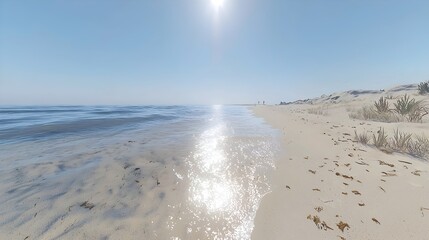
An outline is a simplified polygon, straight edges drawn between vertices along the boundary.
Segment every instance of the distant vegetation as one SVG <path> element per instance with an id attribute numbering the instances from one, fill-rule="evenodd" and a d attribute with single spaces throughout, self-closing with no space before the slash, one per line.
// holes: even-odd
<path id="1" fill-rule="evenodd" d="M 327 116 L 328 114 L 328 106 L 326 105 L 327 106 L 322 106 L 315 108 L 308 109 L 307 112 L 311 114 Z"/>
<path id="2" fill-rule="evenodd" d="M 372 135 L 372 144 L 377 148 L 386 152 L 397 152 L 409 154 L 413 156 L 425 159 L 429 159 L 429 140 L 426 136 L 422 135 L 418 136 L 418 135 L 413 138 L 411 133 L 405 133 L 398 130 L 397 128 L 394 132 L 393 137 L 389 137 L 385 132 L 384 128 L 380 128 L 380 129 L 377 133 Z M 359 133 L 355 132 L 355 139 L 356 141 L 365 145 L 371 145 L 370 138 L 367 132 Z"/>
<path id="3" fill-rule="evenodd" d="M 349 115 L 351 118 L 384 122 L 398 122 L 402 121 L 415 122 L 421 122 L 424 116 L 429 115 L 429 109 L 423 101 L 417 101 L 413 98 L 411 99 L 408 95 L 404 95 L 393 103 L 394 108 L 390 108 L 388 98 L 384 97 L 380 97 L 380 99 L 373 104 L 375 105 L 368 107 L 364 107 L 356 112 Z"/>
<path id="4" fill-rule="evenodd" d="M 429 81 L 425 82 L 421 82 L 418 86 L 418 90 L 419 94 L 424 95 L 429 93 Z"/>

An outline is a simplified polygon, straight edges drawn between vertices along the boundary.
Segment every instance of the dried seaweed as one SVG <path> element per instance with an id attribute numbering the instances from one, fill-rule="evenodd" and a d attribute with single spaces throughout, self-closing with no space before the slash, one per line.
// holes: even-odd
<path id="1" fill-rule="evenodd" d="M 360 165 L 370 165 L 362 161 L 360 162 L 354 162 Z"/>
<path id="2" fill-rule="evenodd" d="M 333 230 L 325 221 L 321 221 L 319 217 L 315 215 L 315 216 L 308 215 L 307 218 L 308 219 L 313 221 L 318 228 L 319 229 L 327 231 L 328 229 Z"/>
<path id="3" fill-rule="evenodd" d="M 390 167 L 394 167 L 394 164 L 390 164 L 380 160 L 378 160 L 380 165 L 386 165 Z"/>
<path id="4" fill-rule="evenodd" d="M 338 172 L 336 172 L 336 176 L 342 176 L 344 178 L 352 180 L 355 179 L 351 176 L 345 175 L 346 174 L 341 174 Z"/>
<path id="5" fill-rule="evenodd" d="M 385 177 L 398 176 L 396 174 L 392 173 L 382 172 L 383 175 L 384 173 L 383 177 Z"/>
<path id="6" fill-rule="evenodd" d="M 398 161 L 402 163 L 409 164 L 411 165 L 413 163 L 410 162 L 398 160 Z"/>
<path id="7" fill-rule="evenodd" d="M 345 228 L 349 229 L 350 227 L 348 224 L 342 221 L 340 221 L 337 225 L 339 229 L 340 229 L 343 233 Z"/>
<path id="8" fill-rule="evenodd" d="M 323 207 L 319 206 L 315 208 L 314 209 L 318 212 L 319 212 L 323 211 Z"/>
<path id="9" fill-rule="evenodd" d="M 372 219 L 375 223 L 380 224 L 380 223 L 377 219 L 373 218 Z"/>
<path id="10" fill-rule="evenodd" d="M 89 202 L 90 201 L 86 201 L 84 202 L 80 205 L 80 206 L 84 208 L 86 208 L 90 210 L 94 207 L 96 206 L 94 204 Z"/>
<path id="11" fill-rule="evenodd" d="M 360 195 L 362 194 L 358 191 L 357 190 L 353 190 L 352 193 L 354 193 L 356 195 Z"/>

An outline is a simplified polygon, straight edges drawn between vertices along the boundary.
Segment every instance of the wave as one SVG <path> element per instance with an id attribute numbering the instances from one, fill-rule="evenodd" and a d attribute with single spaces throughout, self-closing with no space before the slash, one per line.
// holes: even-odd
<path id="1" fill-rule="evenodd" d="M 117 118 L 104 118 L 82 119 L 67 121 L 60 121 L 48 123 L 31 125 L 29 126 L 17 127 L 10 129 L 0 130 L 0 142 L 23 140 L 30 140 L 43 138 L 60 135 L 80 134 L 86 132 L 94 132 L 112 129 L 119 130 L 126 129 L 126 127 L 138 126 L 138 124 L 147 124 L 151 122 L 162 122 L 175 119 L 178 117 L 170 115 L 154 114 L 142 117 L 133 117 L 125 118 L 121 117 Z"/>

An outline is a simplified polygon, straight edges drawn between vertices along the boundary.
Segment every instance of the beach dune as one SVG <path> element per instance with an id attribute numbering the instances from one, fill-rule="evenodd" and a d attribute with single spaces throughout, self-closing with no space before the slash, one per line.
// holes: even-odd
<path id="1" fill-rule="evenodd" d="M 429 235 L 429 165 L 427 160 L 400 153 L 380 150 L 371 145 L 367 146 L 355 141 L 354 133 L 367 132 L 371 137 L 381 129 L 391 136 L 396 129 L 411 133 L 415 136 L 422 134 L 429 136 L 429 124 L 426 119 L 421 123 L 398 122 L 388 123 L 349 118 L 350 113 L 361 107 L 371 105 L 383 95 L 394 101 L 405 94 L 423 100 L 428 98 L 416 95 L 416 85 L 404 85 L 385 91 L 351 91 L 299 102 L 283 106 L 257 106 L 253 109 L 256 116 L 262 117 L 273 126 L 282 131 L 282 156 L 277 163 L 272 191 L 264 197 L 257 213 L 252 239 L 427 239 Z"/>

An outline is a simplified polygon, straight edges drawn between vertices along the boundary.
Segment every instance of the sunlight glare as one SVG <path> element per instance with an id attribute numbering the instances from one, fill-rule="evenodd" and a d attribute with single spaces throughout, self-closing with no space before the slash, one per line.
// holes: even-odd
<path id="1" fill-rule="evenodd" d="M 224 0 L 211 0 L 211 2 L 216 11 L 217 11 L 223 6 L 224 2 Z"/>

